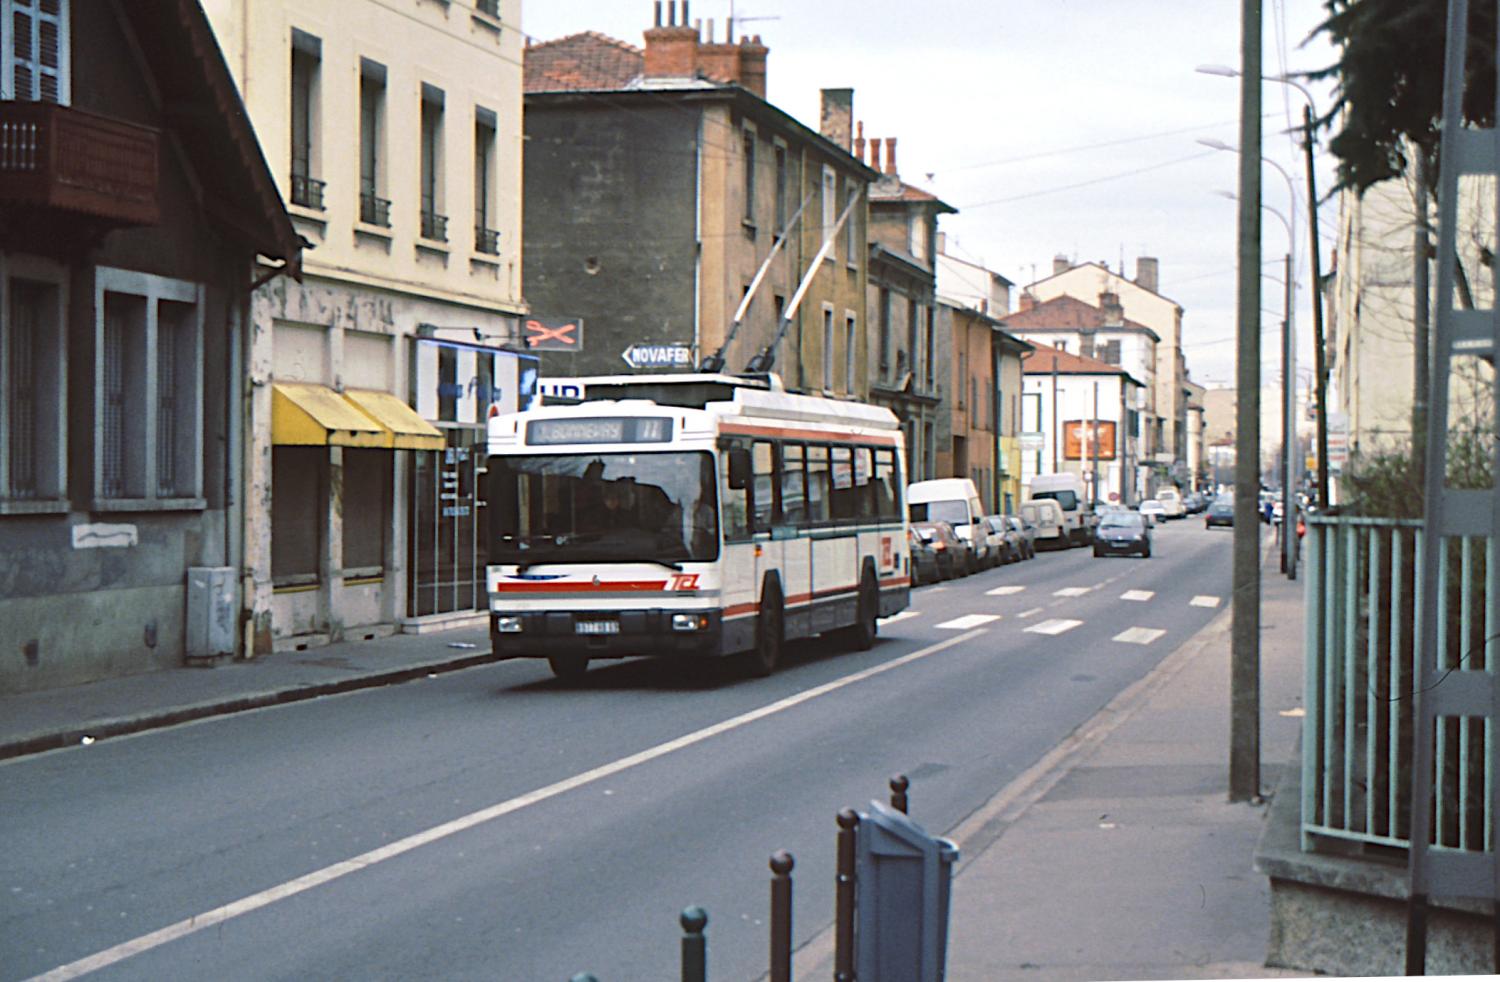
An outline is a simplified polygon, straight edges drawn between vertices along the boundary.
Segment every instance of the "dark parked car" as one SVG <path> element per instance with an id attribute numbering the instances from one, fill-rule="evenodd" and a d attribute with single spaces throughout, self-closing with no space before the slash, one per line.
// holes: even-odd
<path id="1" fill-rule="evenodd" d="M 912 552 L 914 577 L 918 584 L 953 578 L 964 573 L 968 567 L 965 545 L 949 523 L 940 521 L 913 522 L 910 527 L 913 544 Z"/>
<path id="2" fill-rule="evenodd" d="M 1221 497 L 1215 499 L 1206 511 L 1205 518 L 1205 528 L 1212 528 L 1218 525 L 1233 527 L 1234 521 L 1234 503 L 1232 499 Z"/>
<path id="3" fill-rule="evenodd" d="M 1144 517 L 1138 513 L 1114 512 L 1103 516 L 1096 530 L 1093 554 L 1097 557 L 1115 554 L 1138 554 L 1144 558 L 1149 558 L 1151 554 L 1151 533 Z"/>
<path id="4" fill-rule="evenodd" d="M 1034 559 L 1036 552 L 1035 548 L 1036 526 L 1020 516 L 1012 515 L 1006 518 L 1012 529 L 1016 534 L 1021 547 L 1023 559 Z"/>
<path id="5" fill-rule="evenodd" d="M 1006 564 L 1016 562 L 1023 558 L 1023 547 L 1016 534 L 1010 526 L 1005 516 L 994 515 L 985 517 L 983 521 L 990 531 L 992 540 L 998 544 L 998 562 Z"/>

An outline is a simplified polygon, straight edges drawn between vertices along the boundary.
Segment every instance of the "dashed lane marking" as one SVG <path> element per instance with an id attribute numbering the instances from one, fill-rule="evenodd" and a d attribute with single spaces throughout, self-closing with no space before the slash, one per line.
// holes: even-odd
<path id="1" fill-rule="evenodd" d="M 1166 634 L 1166 630 L 1140 627 L 1133 627 L 1115 636 L 1112 640 L 1118 642 L 1141 645 L 1150 644 Z"/>
<path id="2" fill-rule="evenodd" d="M 985 592 L 988 596 L 1005 596 L 1020 593 L 1027 588 L 1023 585 L 1006 585 Z"/>
<path id="3" fill-rule="evenodd" d="M 1023 612 L 1017 615 L 1017 617 L 1022 619 L 1031 617 L 1043 611 L 1046 608 L 1040 607 L 1036 607 Z"/>
<path id="4" fill-rule="evenodd" d="M 1092 587 L 1065 587 L 1054 592 L 1052 596 L 1065 597 L 1075 597 L 1085 595 L 1093 589 Z"/>
<path id="5" fill-rule="evenodd" d="M 970 614 L 936 625 L 938 629 L 965 631 L 987 624 L 1000 619 L 1000 615 Z"/>
<path id="6" fill-rule="evenodd" d="M 1199 607 L 1216 608 L 1221 604 L 1221 598 L 1217 596 L 1205 595 L 1197 595 L 1192 598 L 1189 605 Z"/>
<path id="7" fill-rule="evenodd" d="M 1034 625 L 1024 630 L 1028 633 L 1035 633 L 1053 636 L 1059 635 L 1080 626 L 1083 622 L 1079 620 L 1063 619 L 1051 619 Z"/>
<path id="8" fill-rule="evenodd" d="M 878 623 L 882 625 L 888 625 L 903 620 L 915 617 L 920 616 L 920 612 L 908 609 L 886 617 L 878 619 Z"/>
<path id="9" fill-rule="evenodd" d="M 1155 595 L 1154 591 L 1140 590 L 1129 590 L 1122 594 L 1120 598 L 1122 600 L 1138 602 L 1145 602 L 1151 600 Z"/>

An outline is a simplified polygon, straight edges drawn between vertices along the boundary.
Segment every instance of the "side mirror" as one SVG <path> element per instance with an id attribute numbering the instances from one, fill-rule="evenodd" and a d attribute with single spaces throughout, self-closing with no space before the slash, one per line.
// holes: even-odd
<path id="1" fill-rule="evenodd" d="M 742 490 L 751 486 L 753 476 L 751 455 L 748 450 L 740 447 L 735 447 L 728 450 L 728 485 L 731 490 Z"/>

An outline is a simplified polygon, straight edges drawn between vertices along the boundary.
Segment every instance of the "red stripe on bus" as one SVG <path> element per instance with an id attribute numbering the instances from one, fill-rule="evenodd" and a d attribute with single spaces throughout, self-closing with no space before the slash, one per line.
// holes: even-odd
<path id="1" fill-rule="evenodd" d="M 721 432 L 744 435 L 794 438 L 821 441 L 827 440 L 842 443 L 868 444 L 885 447 L 897 447 L 899 437 L 893 436 L 834 434 L 824 431 L 725 423 L 721 424 Z"/>
<path id="2" fill-rule="evenodd" d="M 500 582 L 493 587 L 493 592 L 504 593 L 524 593 L 627 592 L 665 591 L 667 580 L 657 581 L 543 582 Z"/>

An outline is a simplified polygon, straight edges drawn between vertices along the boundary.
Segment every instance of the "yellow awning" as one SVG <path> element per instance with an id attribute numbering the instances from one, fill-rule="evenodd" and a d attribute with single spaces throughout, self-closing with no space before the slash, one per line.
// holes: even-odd
<path id="1" fill-rule="evenodd" d="M 425 420 L 403 401 L 391 394 L 380 390 L 346 390 L 345 397 L 371 419 L 388 431 L 391 442 L 385 445 L 397 449 L 430 450 L 444 450 L 446 443 L 443 434 Z"/>
<path id="2" fill-rule="evenodd" d="M 336 446 L 379 448 L 392 446 L 392 433 L 330 387 L 309 383 L 273 383 L 272 404 L 272 437 L 275 445 Z"/>

